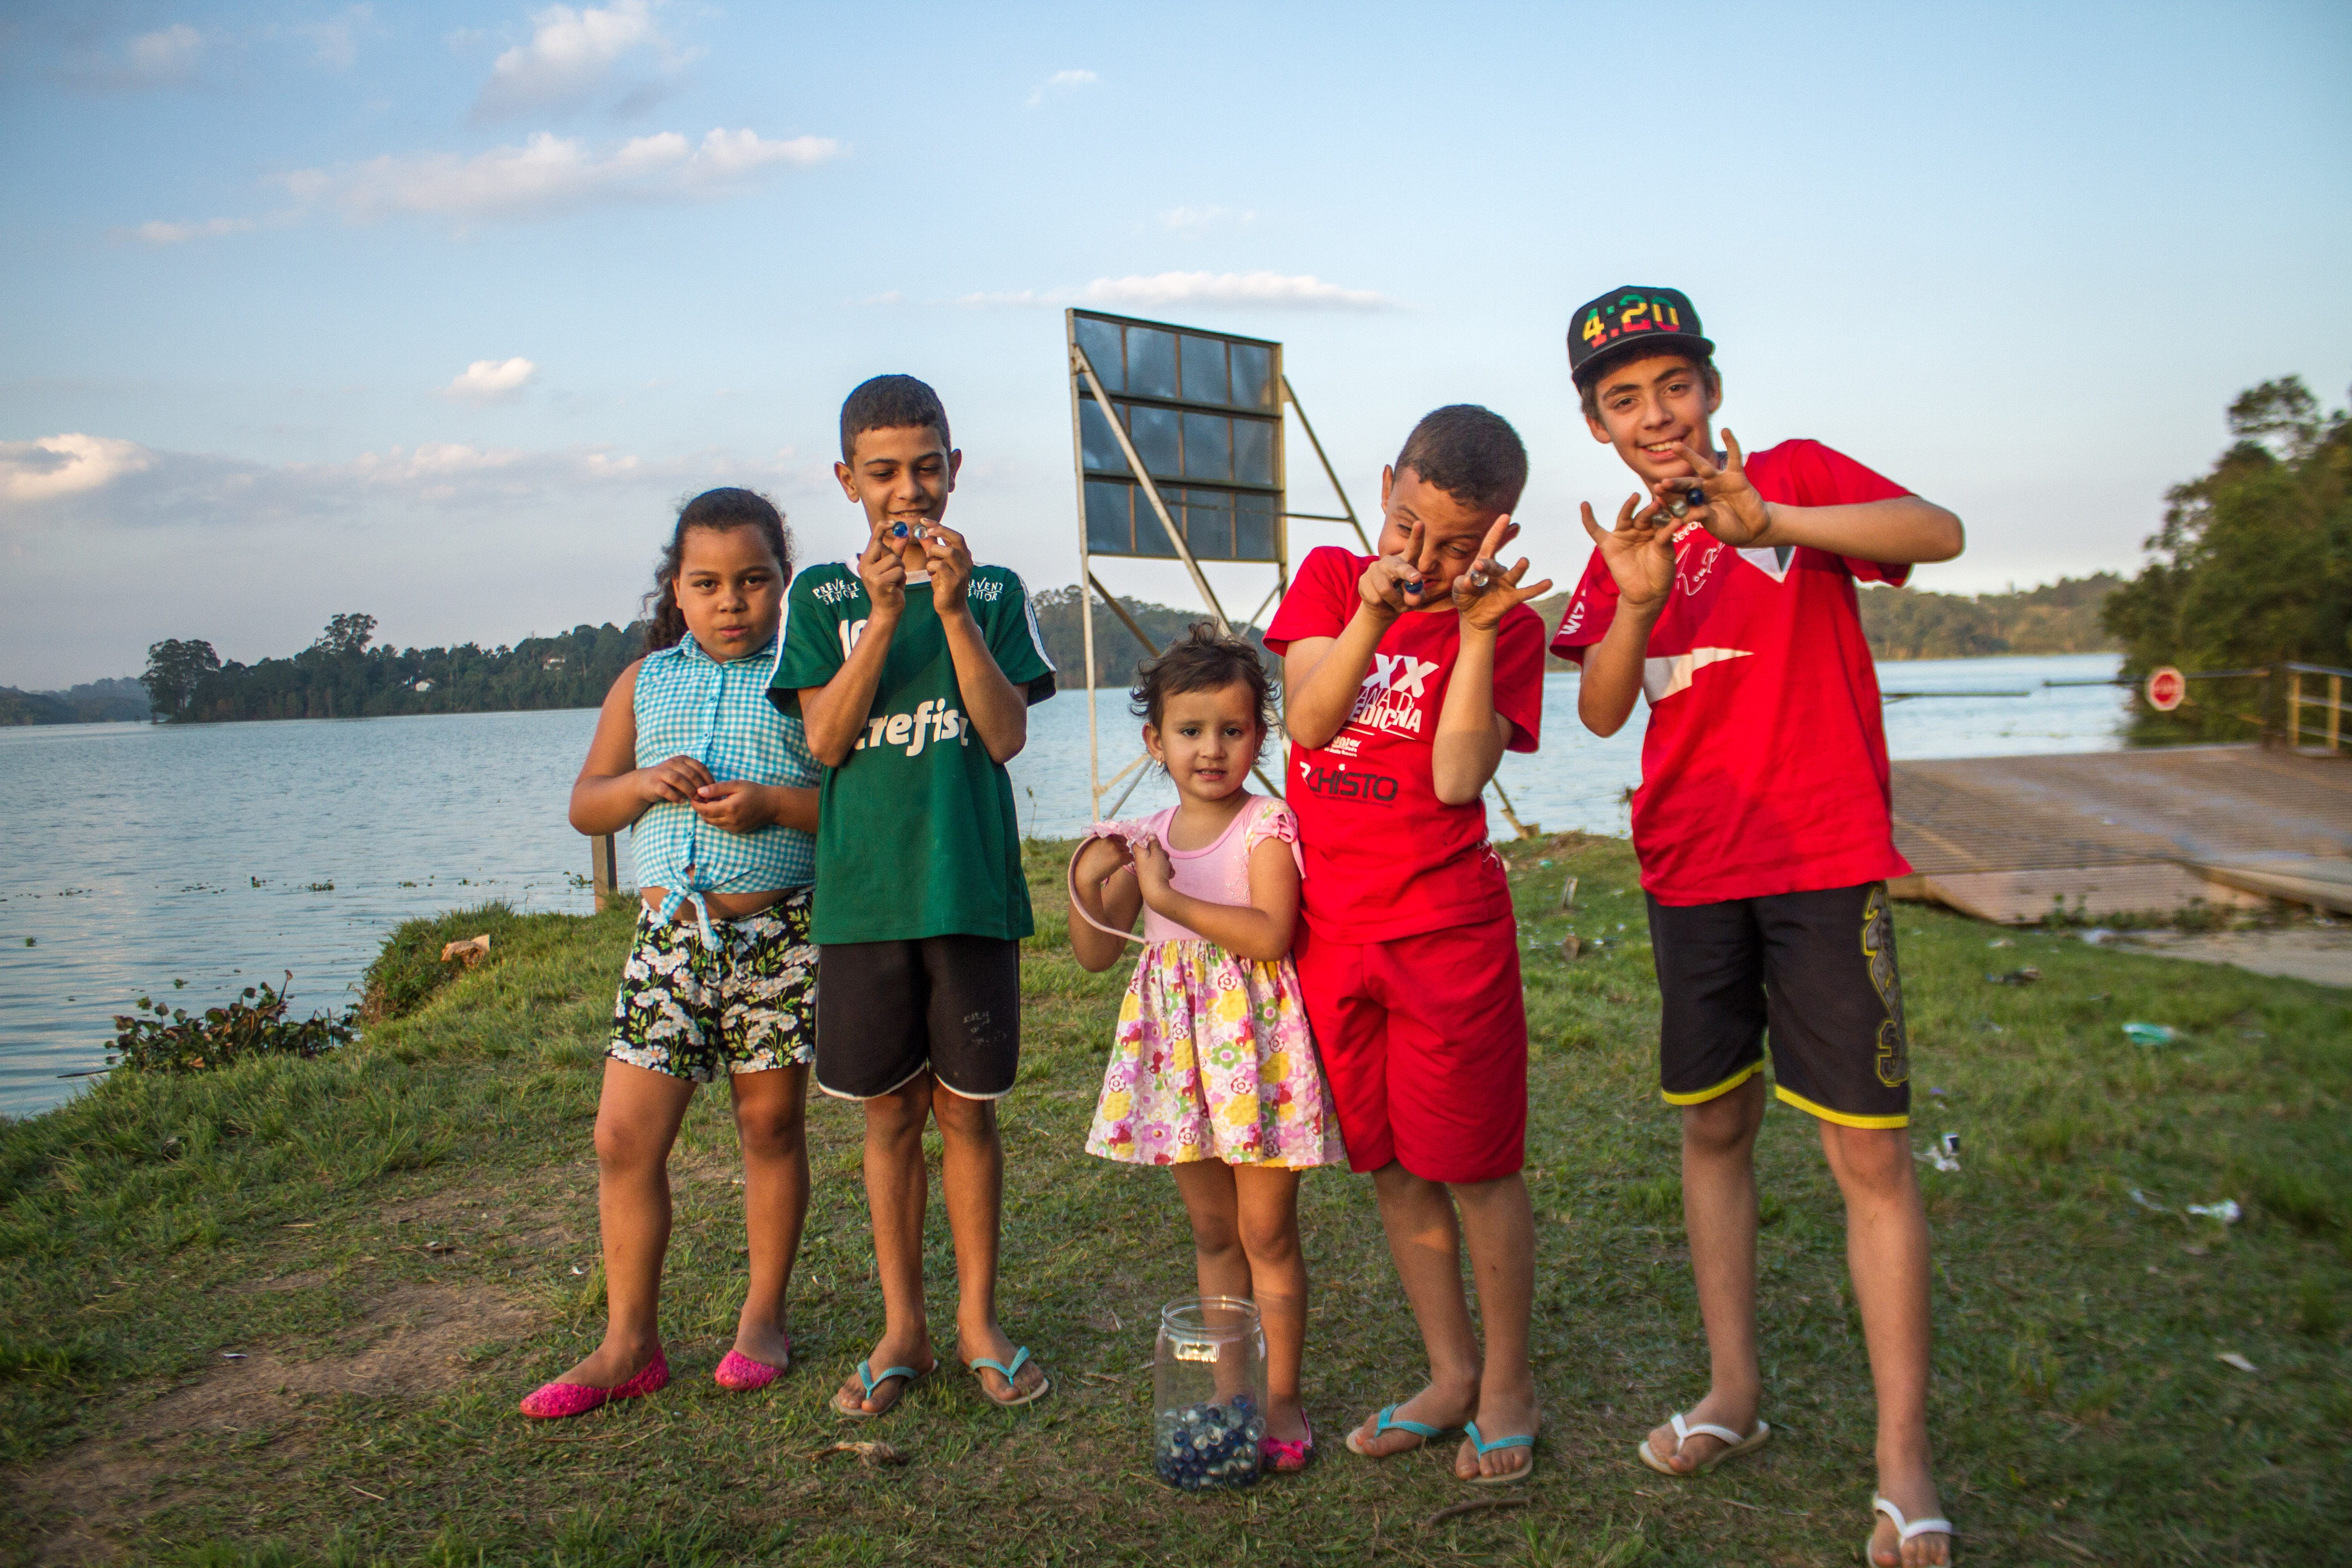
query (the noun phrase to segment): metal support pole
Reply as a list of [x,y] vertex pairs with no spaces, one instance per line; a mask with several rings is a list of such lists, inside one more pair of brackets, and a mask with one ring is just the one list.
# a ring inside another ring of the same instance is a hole
[[1214,616],[1221,632],[1231,635],[1232,625],[1182,534],[1174,522],[1083,349],[1073,343],[1070,350],[1076,365],[1105,415],[1106,421],[1169,539]]
[[1105,602],[1150,658],[1157,658],[1160,650],[1119,601],[1089,573],[1086,575],[1088,585],[1104,598]]
[[2342,677],[2331,675],[2328,679],[2329,686],[2329,712],[2326,728],[2326,744],[2330,752],[2334,753],[2339,750],[2340,726],[2342,708]]
[[1282,381],[1284,398],[1298,415],[1301,426],[1345,512],[1345,520],[1355,531],[1367,554],[1376,553],[1372,543],[1365,534],[1349,500],[1304,410],[1289,383],[1286,372]]
[[2300,671],[2290,671],[2288,688],[2288,708],[2289,711],[2288,742],[2290,749],[2300,749],[2302,735],[2300,710],[2302,704]]
[[1092,584],[1085,482],[1081,404],[1075,378],[1071,382],[1071,411],[1075,472],[1077,477],[1078,538],[1081,570],[1080,611],[1085,650],[1086,697],[1088,719],[1090,807],[1099,820],[1102,791],[1099,771],[1096,689],[1097,675],[1092,599],[1083,584]]

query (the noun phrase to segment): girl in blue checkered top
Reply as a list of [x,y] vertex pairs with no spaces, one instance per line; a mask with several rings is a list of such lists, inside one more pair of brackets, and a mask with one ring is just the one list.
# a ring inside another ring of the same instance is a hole
[[584,1361],[522,1402],[524,1415],[552,1419],[656,1391],[669,1380],[656,1325],[659,1279],[671,1218],[667,1158],[696,1086],[725,1075],[730,1084],[743,1158],[750,1281],[733,1347],[714,1372],[720,1386],[740,1392],[767,1385],[790,1363],[785,1298],[810,1192],[804,1131],[805,1079],[813,1053],[817,955],[809,930],[819,773],[796,715],[782,715],[768,699],[791,553],[781,514],[762,495],[725,488],[698,496],[682,509],[648,600],[647,654],[615,680],[572,796],[571,823],[585,835],[630,829],[643,907],[618,994],[595,1129],[609,1322],[602,1344]]

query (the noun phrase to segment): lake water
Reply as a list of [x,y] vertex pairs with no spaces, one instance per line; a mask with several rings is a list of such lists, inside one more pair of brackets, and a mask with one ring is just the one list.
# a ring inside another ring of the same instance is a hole
[[[100,1067],[115,1016],[144,994],[194,1009],[291,969],[296,1010],[345,1005],[388,930],[400,920],[497,898],[525,910],[588,910],[586,844],[565,822],[567,795],[595,721],[593,709],[544,712],[191,726],[92,725],[0,729],[0,1114],[26,1115],[64,1100],[80,1081],[58,1076]],[[1886,692],[2005,689],[2024,697],[1921,697],[1887,703],[1889,750],[1900,759],[2118,748],[2128,700],[2118,687],[2043,688],[2042,681],[2111,676],[2116,656],[1886,663],[1878,671]],[[1507,758],[1498,775],[1522,821],[1555,829],[1625,832],[1625,789],[1638,782],[1643,705],[1619,736],[1595,741],[1575,721],[1575,676],[1547,678],[1544,750]],[[1032,711],[1030,745],[1012,766],[1023,830],[1047,837],[1073,833],[1088,821],[1085,697],[1071,690]],[[1140,750],[1120,691],[1100,691],[1106,776]],[[1139,786],[1123,816],[1173,802],[1164,778]]]

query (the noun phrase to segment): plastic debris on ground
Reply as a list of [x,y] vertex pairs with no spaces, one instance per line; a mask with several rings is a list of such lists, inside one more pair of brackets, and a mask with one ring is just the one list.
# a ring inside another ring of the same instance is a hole
[[2181,1032],[2169,1026],[2142,1022],[2127,1022],[2121,1026],[2123,1031],[2131,1043],[2143,1047],[2155,1047],[2178,1043],[2185,1038]]
[[1990,984],[2016,986],[2024,986],[2037,982],[2042,976],[2038,967],[2029,965],[2000,974],[1988,973],[1985,978]]
[[2238,1370],[2250,1373],[2257,1373],[2258,1369],[2243,1355],[2235,1352],[2217,1352],[2217,1360]]
[[1946,1134],[1939,1144],[1932,1145],[1926,1149],[1914,1151],[1915,1161],[1928,1164],[1937,1172],[1958,1173],[1962,1169],[1957,1157],[1958,1139],[1956,1134]]
[[1987,945],[1991,949],[2004,949],[2012,948],[2016,945],[2012,938],[2001,937],[1990,941]]
[[2235,1200],[2225,1199],[2214,1204],[2185,1205],[2185,1214],[2212,1218],[2225,1225],[2237,1223],[2242,1216],[2242,1211]]
[[2167,1214],[2171,1212],[2168,1208],[2150,1198],[2138,1188],[2135,1187],[2129,1190],[2128,1195],[2135,1204],[2152,1212],[2162,1214]]
[[2118,933],[2112,930],[2102,927],[2093,927],[2079,933],[2080,940],[2088,945],[2097,946],[2102,945]]

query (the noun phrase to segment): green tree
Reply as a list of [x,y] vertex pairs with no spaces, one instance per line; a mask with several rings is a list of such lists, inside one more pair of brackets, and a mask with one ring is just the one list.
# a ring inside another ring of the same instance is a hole
[[147,668],[140,679],[151,697],[155,710],[169,717],[180,716],[204,678],[222,668],[221,660],[208,641],[167,639],[150,646]]
[[[2103,618],[2126,648],[2125,673],[2137,676],[2166,663],[2192,673],[2296,661],[2337,666],[2352,663],[2352,423],[2344,409],[2326,415],[2299,378],[2291,376],[2248,389],[2228,409],[2234,442],[2207,474],[2168,491],[2164,525],[2145,542],[2151,558],[2139,575],[2107,597]],[[2254,681],[2215,680],[2193,683],[2190,701],[2173,716],[2142,715],[2143,739],[2244,739],[2263,721],[2263,689]]]
[[351,613],[333,616],[320,638],[312,645],[315,649],[335,656],[362,654],[373,639],[373,632],[377,624],[376,617],[363,613]]

